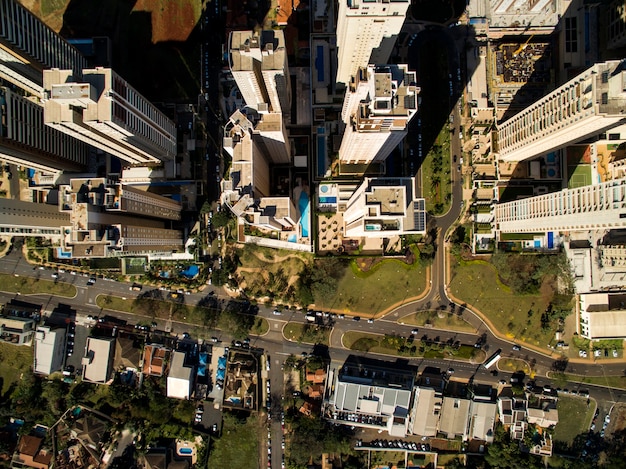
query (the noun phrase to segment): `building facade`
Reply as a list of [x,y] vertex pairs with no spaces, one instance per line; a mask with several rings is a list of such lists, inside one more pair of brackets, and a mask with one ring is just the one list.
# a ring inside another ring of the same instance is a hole
[[70,70],[53,69],[44,71],[44,120],[45,124],[115,156],[131,164],[157,164],[174,159],[176,152],[176,129],[174,123],[111,69],[103,68],[82,70],[82,79],[77,76]]
[[518,161],[545,154],[622,124],[626,121],[623,111],[626,107],[626,71],[623,61],[609,61],[602,63],[598,63],[498,126],[495,150],[500,160],[507,161]]
[[80,170],[87,167],[89,155],[89,146],[81,141],[74,138],[44,124],[44,109],[36,99],[25,97],[5,87],[0,87],[0,158],[5,161],[45,171],[68,170]]
[[337,36],[338,60],[336,81],[347,85],[352,77],[357,73],[358,69],[372,63],[377,64],[387,63],[390,57],[398,35],[404,23],[407,11],[410,5],[410,0],[340,0],[338,4],[337,25]]
[[47,68],[71,69],[76,73],[87,67],[87,61],[81,53],[42,22],[26,8],[15,0],[0,0],[0,77],[37,96],[41,97],[42,87],[42,71]]
[[530,197],[496,205],[495,210],[495,230],[499,232],[507,232],[524,233],[542,231],[550,231],[559,232],[571,230],[613,229],[626,227],[626,178],[573,189],[564,189],[558,192]]
[[281,113],[288,117],[291,107],[291,88],[284,34],[281,30],[265,30],[258,33],[251,31],[234,31],[229,34],[229,64],[232,74],[245,101],[246,105],[260,112],[268,112]]

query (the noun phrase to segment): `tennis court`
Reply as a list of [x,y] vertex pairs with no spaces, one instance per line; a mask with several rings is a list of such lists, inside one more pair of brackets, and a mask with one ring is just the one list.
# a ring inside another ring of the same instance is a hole
[[591,166],[586,164],[580,164],[576,166],[568,166],[568,173],[570,176],[568,183],[568,188],[572,189],[575,188],[586,186],[591,184]]

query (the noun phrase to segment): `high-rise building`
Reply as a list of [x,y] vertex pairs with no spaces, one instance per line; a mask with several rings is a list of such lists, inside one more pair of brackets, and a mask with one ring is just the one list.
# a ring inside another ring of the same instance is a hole
[[626,220],[623,216],[626,211],[626,179],[620,179],[593,185],[580,187],[573,189],[564,189],[558,192],[535,196],[501,204],[495,205],[495,231],[521,233],[549,231],[560,232],[564,231],[626,228]]
[[374,161],[383,161],[402,140],[406,136],[409,122],[415,115],[418,109],[418,96],[420,89],[416,84],[416,73],[408,70],[408,65],[390,65],[378,66],[370,65],[366,68],[360,69],[352,79],[345,98],[342,114],[346,127],[339,151],[339,158],[342,163],[357,164],[368,164]]
[[132,164],[156,164],[174,159],[176,152],[176,131],[174,123],[111,69],[97,68],[82,71],[82,78],[75,77],[71,70],[50,69],[44,71],[44,122],[48,125]]
[[28,10],[15,0],[0,0],[0,160],[52,173],[62,170],[80,171],[87,168],[89,153],[89,146],[44,125],[43,110],[40,103],[43,96],[43,70],[52,67],[68,68],[78,71],[87,66],[87,62],[77,49],[72,46],[43,23]]
[[88,165],[89,147],[85,143],[44,124],[44,109],[36,99],[25,97],[4,87],[0,87],[0,159],[9,162],[45,171],[66,170],[72,170],[76,171],[84,169]]
[[344,226],[344,236],[349,237],[375,237],[380,238],[408,234],[423,234],[426,230],[426,218],[425,199],[416,197],[414,178],[365,178],[362,184],[352,195],[343,214]]
[[166,222],[180,219],[181,204],[168,198],[120,184],[110,184],[103,178],[76,178],[70,180],[70,184],[59,186],[59,210],[69,214],[69,224],[64,227],[61,245],[64,252],[74,258],[104,257],[118,255],[170,252],[183,249],[183,239],[181,231],[169,228]]
[[42,88],[42,70],[49,68],[71,69],[76,73],[87,67],[87,61],[78,50],[67,42],[15,0],[0,0],[0,77],[37,96],[41,96]]
[[230,33],[229,42],[229,64],[232,74],[245,101],[246,105],[260,112],[270,112],[281,113],[285,116],[290,115],[291,101],[291,89],[284,35],[282,30],[264,30],[259,33],[251,31],[234,31]]
[[356,75],[358,70],[370,64],[381,64],[388,63],[398,35],[404,23],[407,11],[411,3],[410,0],[338,0],[337,30],[338,64],[336,81],[348,84],[352,76]]
[[498,126],[495,150],[500,160],[507,161],[518,161],[542,155],[579,141],[626,122],[626,70],[624,61],[609,61],[602,63],[598,63]]
[[294,232],[297,226],[298,215],[293,202],[289,196],[272,196],[270,181],[270,166],[265,151],[269,149],[258,136],[253,124],[241,111],[235,111],[225,128],[225,135],[223,145],[224,150],[230,154],[232,159],[231,167],[228,179],[224,181],[222,199],[225,204],[239,219],[240,223],[271,231]]

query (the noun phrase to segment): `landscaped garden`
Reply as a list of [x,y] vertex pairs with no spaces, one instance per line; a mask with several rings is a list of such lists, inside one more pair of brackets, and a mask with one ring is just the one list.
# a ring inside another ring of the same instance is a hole
[[470,360],[475,363],[481,363],[485,357],[485,353],[475,347],[461,344],[457,342],[437,342],[429,340],[420,340],[411,335],[407,338],[400,336],[376,334],[353,331],[349,331],[344,334],[342,338],[343,345],[350,350],[378,353],[406,357],[421,357],[434,359],[451,358],[458,360]]
[[456,314],[441,310],[439,311],[421,311],[402,317],[398,322],[401,324],[405,324],[415,326],[419,326],[437,329],[442,329],[468,333],[475,333],[476,329]]
[[446,213],[449,208],[452,196],[450,156],[450,133],[447,123],[442,129],[436,139],[435,142],[423,161],[422,168],[422,172],[425,198],[427,211],[436,215]]
[[426,287],[426,276],[427,268],[420,264],[415,258],[410,265],[401,259],[359,258],[349,262],[349,267],[342,270],[342,275],[338,277],[334,291],[328,291],[320,290],[314,293],[314,300],[316,308],[348,313],[353,312],[368,314],[375,316],[390,308],[394,305],[399,305],[422,294]]
[[316,344],[329,345],[329,339],[332,328],[330,327],[309,323],[302,324],[302,323],[289,322],[283,329],[283,336],[289,340],[299,342],[297,343]]
[[561,327],[561,320],[572,312],[571,291],[566,288],[563,293],[559,293],[559,289],[563,289],[562,285],[568,286],[567,262],[564,254],[536,256],[497,254],[491,257],[491,262],[480,260],[464,260],[457,256],[451,256],[450,261],[452,273],[449,290],[458,301],[472,306],[482,313],[497,330],[508,337],[543,347],[555,341],[554,332]]
[[33,277],[23,277],[6,274],[0,274],[0,291],[19,293],[24,295],[35,294],[48,294],[56,296],[68,297],[72,297],[76,296],[76,287],[71,284]]

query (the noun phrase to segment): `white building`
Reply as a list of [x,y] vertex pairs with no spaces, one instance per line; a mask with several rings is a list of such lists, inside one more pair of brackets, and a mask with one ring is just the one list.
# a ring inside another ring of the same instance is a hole
[[52,328],[48,326],[40,326],[36,328],[35,337],[34,361],[33,372],[39,374],[48,375],[62,368],[65,356],[64,353],[66,332],[65,328]]
[[355,75],[358,69],[372,63],[377,64],[387,63],[390,57],[398,35],[404,23],[407,11],[411,4],[410,0],[338,0],[337,29],[338,64],[336,81],[348,84],[350,77]]
[[473,400],[470,406],[468,428],[465,439],[486,441],[488,443],[492,443],[494,438],[494,429],[496,420],[497,408],[496,403]]
[[85,354],[82,360],[83,370],[82,375],[84,381],[101,384],[108,384],[111,377],[113,360],[115,348],[115,339],[112,337],[88,337],[86,343]]
[[176,131],[174,123],[111,69],[103,68],[83,70],[81,80],[74,76],[72,71],[55,69],[44,70],[44,116],[45,124],[132,164],[156,164],[174,159],[176,152]]
[[444,397],[441,412],[441,418],[439,426],[439,432],[443,433],[447,438],[452,439],[459,437],[467,440],[467,429],[470,412],[471,400],[457,397],[449,397]]
[[495,210],[495,230],[501,232],[513,232],[518,233],[544,231],[551,231],[558,232],[574,230],[612,229],[626,227],[626,218],[622,218],[626,210],[626,179],[620,179],[589,186],[585,186],[573,189],[564,189],[558,192],[535,196],[496,205]]
[[176,351],[172,353],[169,372],[167,379],[167,397],[187,400],[190,399],[194,368],[185,365],[186,354],[182,352]]
[[623,111],[626,107],[626,72],[623,61],[609,61],[596,64],[503,123],[498,126],[496,152],[500,160],[509,161],[518,161],[548,153],[624,123],[626,119]]
[[441,392],[432,388],[417,386],[414,392],[414,400],[410,416],[409,425],[409,433],[422,436],[431,437],[436,436],[438,430],[442,409],[442,403],[444,399]]
[[579,329],[580,335],[591,340],[610,339],[621,339],[626,338],[626,294],[622,293],[613,293],[604,292],[600,293],[579,294]]
[[412,233],[423,234],[426,230],[426,217],[425,200],[416,196],[414,178],[365,178],[362,184],[354,191],[347,204],[343,215],[344,225],[344,236],[349,237],[370,237],[379,238]]
[[266,112],[270,111],[288,116],[290,112],[291,100],[291,89],[284,35],[282,30],[264,30],[259,33],[251,31],[234,31],[229,34],[229,64],[232,74],[243,97],[248,106],[260,112]]
[[346,126],[339,151],[340,163],[361,164],[368,164],[374,161],[383,161],[406,136],[409,122],[417,114],[420,88],[416,84],[416,73],[408,70],[408,65],[370,65],[365,68],[360,68],[353,76],[346,94],[342,113],[342,117]]
[[415,373],[409,369],[387,368],[373,364],[346,362],[340,369],[330,374],[327,382],[326,399],[323,411],[326,418],[334,423],[358,427],[387,431],[390,436],[404,437],[408,434],[409,416],[411,411],[412,395]]

